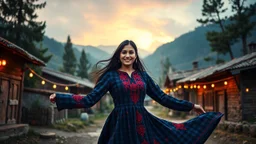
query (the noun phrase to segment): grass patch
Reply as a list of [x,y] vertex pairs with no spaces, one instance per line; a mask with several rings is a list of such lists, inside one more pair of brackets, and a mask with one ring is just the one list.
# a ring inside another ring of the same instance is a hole
[[69,119],[68,119],[65,121],[61,123],[57,123],[53,125],[53,128],[65,131],[72,132],[76,132],[77,130],[85,128],[85,127],[91,125],[89,124],[94,124],[93,120],[83,121],[78,118],[71,118]]
[[53,128],[65,131],[72,132],[77,132],[79,130],[86,128],[86,126],[90,126],[91,124],[95,124],[95,121],[100,120],[107,119],[105,118],[109,115],[108,114],[100,113],[95,113],[91,118],[90,116],[88,121],[83,121],[79,119],[81,118],[70,118],[65,121],[60,123],[56,123],[52,125]]

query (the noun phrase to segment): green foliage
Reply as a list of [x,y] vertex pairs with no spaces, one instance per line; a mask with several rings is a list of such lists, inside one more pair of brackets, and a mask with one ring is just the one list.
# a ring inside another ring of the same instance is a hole
[[175,69],[172,65],[170,61],[169,57],[166,57],[165,59],[161,61],[162,71],[161,77],[159,79],[159,84],[161,87],[164,83],[166,78],[166,76],[169,72],[171,69],[171,71],[175,71]]
[[205,57],[204,60],[208,62],[211,61],[215,60],[211,57]]
[[76,67],[76,58],[74,54],[73,48],[72,47],[72,43],[70,37],[71,36],[68,36],[67,41],[67,42],[64,48],[63,61],[63,68],[60,70],[63,72],[68,73],[72,75],[76,74],[75,73]]
[[[35,56],[45,62],[47,62],[51,59],[51,55],[45,56],[47,49],[42,47],[38,50],[38,49],[35,43],[39,43],[43,40],[44,30],[46,26],[46,22],[40,22],[36,21],[37,17],[36,10],[44,8],[46,6],[46,2],[40,3],[38,3],[38,0],[29,1],[19,0],[20,1],[12,0],[1,0],[0,3],[0,35],[8,40],[13,43],[19,46],[31,54]],[[34,85],[36,80],[35,79],[32,83],[29,79],[27,74],[24,79],[25,83],[25,87],[33,87],[36,85]],[[40,69],[36,70],[40,72]]]
[[0,32],[1,36],[12,42],[16,44],[30,53],[40,59],[46,62],[50,59],[49,58],[48,56],[45,57],[42,52],[37,49],[34,43],[34,42],[38,42],[42,41],[46,24],[45,22],[40,22],[36,21],[37,17],[38,17],[36,13],[34,12],[38,9],[41,9],[45,7],[46,3],[47,2],[39,3],[38,4],[38,0],[28,1],[18,0],[20,1],[6,0],[4,1],[0,1],[0,22],[1,20],[0,28]]
[[91,66],[92,65],[88,62],[90,61],[88,60],[85,52],[83,48],[82,53],[80,58],[80,62],[78,66],[78,73],[77,71],[78,75],[79,76],[83,78],[87,78],[89,77],[88,75],[88,71]]
[[70,132],[75,132],[81,129],[86,128],[86,126],[90,126],[89,125],[94,123],[93,120],[85,121],[83,121],[77,118],[70,118],[72,119],[68,119],[61,123],[57,123],[53,124],[53,128]]
[[230,58],[232,59],[234,58],[233,53],[231,49],[231,45],[232,39],[233,36],[229,34],[225,27],[224,22],[226,19],[227,21],[227,17],[221,18],[221,14],[225,13],[227,10],[227,8],[224,8],[224,2],[221,0],[205,0],[203,1],[202,16],[206,18],[204,19],[197,19],[198,22],[204,25],[207,24],[217,24],[220,26],[221,30],[222,31],[210,31],[206,33],[206,37],[209,42],[213,52],[216,52],[224,55],[228,53],[230,54]]
[[254,28],[256,24],[256,22],[254,22],[250,21],[251,17],[255,16],[256,12],[255,7],[256,7],[256,3],[253,4],[247,7],[245,5],[246,0],[229,0],[232,5],[232,12],[235,12],[235,14],[230,17],[230,19],[232,22],[227,28],[229,32],[234,38],[235,40],[240,39],[242,40],[243,54],[244,55],[246,55],[248,53],[247,44],[247,37],[251,35],[251,33]]

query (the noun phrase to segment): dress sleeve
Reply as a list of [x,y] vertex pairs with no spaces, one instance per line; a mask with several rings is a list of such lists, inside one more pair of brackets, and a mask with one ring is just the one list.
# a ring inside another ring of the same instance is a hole
[[190,102],[185,100],[181,100],[177,99],[170,95],[165,94],[160,88],[146,72],[144,74],[146,78],[147,83],[146,92],[149,96],[160,104],[168,108],[180,111],[189,111],[193,109],[194,105],[194,104]]
[[65,109],[82,108],[87,108],[91,107],[99,101],[106,93],[109,89],[110,85],[110,76],[109,72],[107,72],[100,78],[98,82],[94,88],[90,93],[85,96],[72,94],[64,93],[56,93],[55,101],[57,106],[58,111]]

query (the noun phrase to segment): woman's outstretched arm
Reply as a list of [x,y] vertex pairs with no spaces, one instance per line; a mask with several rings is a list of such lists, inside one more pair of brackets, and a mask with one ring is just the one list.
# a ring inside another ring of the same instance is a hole
[[94,88],[90,93],[85,96],[73,94],[63,93],[56,93],[50,96],[50,100],[53,102],[56,102],[57,108],[59,111],[63,109],[83,108],[87,108],[91,107],[99,101],[106,93],[109,89],[110,85],[109,79],[110,81],[110,73],[107,72],[100,78],[98,82]]
[[147,85],[146,90],[146,92],[149,96],[160,104],[168,108],[180,111],[189,111],[193,109],[194,108],[194,104],[188,101],[184,100],[180,100],[164,93],[161,89],[153,80],[146,72],[144,72],[144,76],[146,80]]

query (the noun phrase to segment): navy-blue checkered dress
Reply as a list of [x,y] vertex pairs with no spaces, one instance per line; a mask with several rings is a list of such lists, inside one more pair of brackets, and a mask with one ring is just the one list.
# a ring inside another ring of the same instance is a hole
[[118,71],[111,71],[107,72],[102,76],[92,92],[86,96],[58,93],[56,95],[56,102],[58,110],[77,108],[89,108],[98,102],[108,90],[112,96],[115,106],[113,110],[107,118],[98,141],[99,144],[201,144],[205,142],[219,122],[223,114],[218,112],[208,112],[182,123],[174,123],[159,118],[147,111],[143,105],[145,96],[146,94],[162,105],[171,109],[182,111],[191,111],[194,105],[190,102],[183,100],[179,100],[162,92],[160,88],[146,72],[134,71],[130,76],[125,72],[116,70]]

